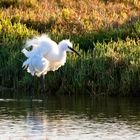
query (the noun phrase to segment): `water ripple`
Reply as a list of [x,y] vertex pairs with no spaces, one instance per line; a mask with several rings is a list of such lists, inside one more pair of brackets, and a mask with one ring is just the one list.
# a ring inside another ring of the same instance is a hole
[[[77,109],[78,104],[73,105],[72,103],[72,108],[66,106],[54,106],[51,101],[47,103],[39,102],[32,102],[32,104],[29,102],[18,101],[13,101],[9,100],[8,102],[1,100],[0,103],[0,139],[9,140],[22,140],[26,139],[31,140],[86,140],[115,140],[117,139],[122,140],[126,139],[127,140],[140,140],[140,115],[138,111],[139,109],[139,104],[133,104],[133,108],[130,104],[123,104],[119,105],[119,109],[115,102],[113,102],[114,107],[115,111],[111,109],[110,111],[108,107],[100,106],[87,106],[87,105]],[[128,105],[127,106],[124,111],[124,106]]]

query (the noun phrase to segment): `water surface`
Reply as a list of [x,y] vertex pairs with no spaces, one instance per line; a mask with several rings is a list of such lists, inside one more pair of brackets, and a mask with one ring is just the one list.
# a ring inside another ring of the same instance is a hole
[[27,99],[19,99],[21,100],[13,99],[0,99],[0,140],[62,140],[118,140],[140,140],[140,100],[137,98],[99,98],[80,97],[64,97],[48,97],[45,101],[36,99],[32,101]]

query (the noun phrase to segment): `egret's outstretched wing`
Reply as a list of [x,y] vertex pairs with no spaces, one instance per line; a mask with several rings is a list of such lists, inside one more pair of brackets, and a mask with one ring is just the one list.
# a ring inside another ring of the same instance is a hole
[[[38,36],[32,39],[28,39],[25,44],[25,46],[22,51],[27,58],[28,56],[28,58],[33,56],[37,54],[38,55],[45,56],[47,59],[47,55],[52,53],[53,52],[58,52],[58,47],[56,43],[57,42],[55,42],[48,37],[48,36],[44,34],[40,36]],[[32,49],[29,51],[26,50],[31,47],[32,45]]]
[[24,47],[27,48],[31,48],[29,47],[33,46],[33,49],[39,47],[41,42],[44,40],[49,39],[50,39],[48,35],[44,34],[40,36],[37,36],[31,39],[27,39]]

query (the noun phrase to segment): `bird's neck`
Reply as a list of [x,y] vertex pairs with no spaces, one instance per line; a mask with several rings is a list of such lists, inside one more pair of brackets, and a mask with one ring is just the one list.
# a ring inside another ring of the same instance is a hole
[[57,58],[58,56],[58,60],[66,59],[66,51],[59,51]]
[[56,54],[55,53],[54,61],[61,61],[62,59],[62,62],[65,58],[66,60],[66,52],[60,44],[58,46],[58,50]]

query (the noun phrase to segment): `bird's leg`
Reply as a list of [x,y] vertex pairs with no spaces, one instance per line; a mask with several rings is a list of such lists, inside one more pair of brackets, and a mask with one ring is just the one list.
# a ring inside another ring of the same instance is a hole
[[43,90],[45,91],[46,90],[45,81],[45,76],[44,74],[42,80],[43,78]]
[[41,80],[41,88],[42,86],[41,92],[44,93],[45,93],[46,88],[45,83],[45,75],[42,75]]
[[34,86],[35,82],[33,81],[35,81],[35,77],[34,76],[31,80],[31,82],[29,88],[29,94],[31,101],[33,98],[35,90],[34,92]]

